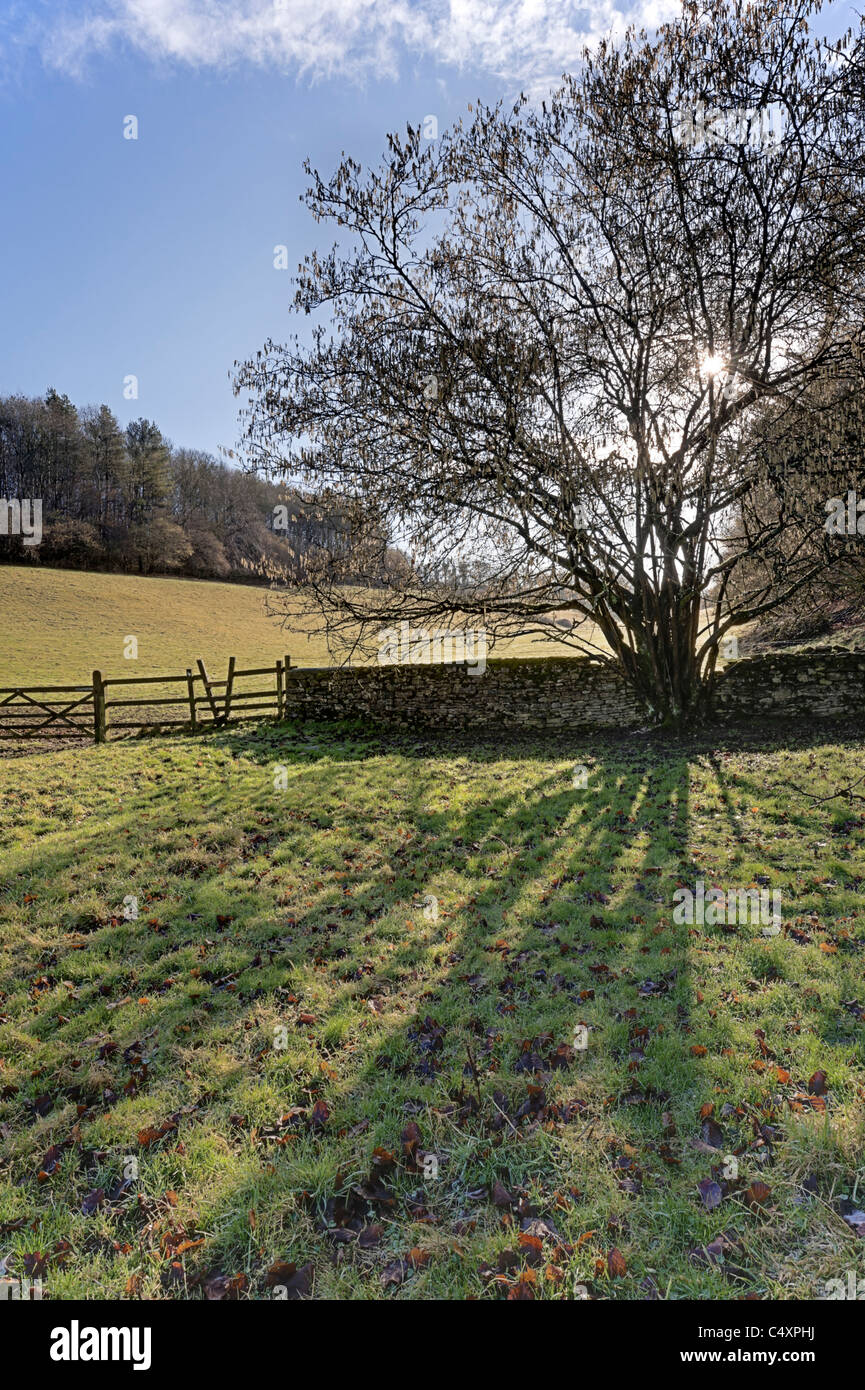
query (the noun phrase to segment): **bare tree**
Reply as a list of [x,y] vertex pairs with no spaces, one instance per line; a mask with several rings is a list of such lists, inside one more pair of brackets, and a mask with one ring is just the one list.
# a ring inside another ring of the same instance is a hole
[[[366,172],[349,156],[328,180],[311,170],[307,200],[314,217],[342,228],[332,251],[310,254],[300,268],[295,308],[321,317],[305,340],[266,347],[238,369],[248,465],[339,496],[356,541],[351,579],[322,546],[309,552],[305,588],[335,634],[351,644],[372,642],[382,625],[481,622],[491,636],[540,631],[561,610],[592,624],[560,635],[565,644],[617,663],[660,720],[686,723],[701,710],[724,634],[786,599],[832,558],[825,547],[790,547],[783,500],[751,531],[746,499],[774,487],[763,421],[773,429],[819,380],[856,381],[865,265],[863,214],[863,30],[829,46],[808,33],[820,0],[705,1],[651,38],[631,30],[620,44],[602,43],[546,103],[478,108],[435,143],[414,129],[390,138],[382,167]],[[730,584],[738,567],[758,553],[773,570],[767,589]],[[382,525],[411,561],[384,578]]]

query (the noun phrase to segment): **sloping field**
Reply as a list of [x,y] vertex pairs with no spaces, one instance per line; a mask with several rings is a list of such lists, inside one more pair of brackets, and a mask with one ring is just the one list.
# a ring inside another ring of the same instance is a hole
[[[242,666],[267,665],[288,652],[296,664],[329,664],[325,643],[296,629],[286,633],[265,613],[266,588],[179,579],[4,566],[0,568],[0,609],[3,615],[3,639],[0,654],[0,685],[33,680],[88,680],[92,669],[100,669],[104,676],[131,676],[181,672],[200,655],[222,677],[229,655],[235,655]],[[124,642],[130,634],[138,639],[138,659],[124,659]]]
[[[0,685],[90,681],[92,669],[100,669],[105,678],[181,673],[201,655],[213,679],[224,677],[228,658],[234,654],[240,667],[268,666],[287,653],[294,665],[328,665],[332,663],[323,635],[306,621],[296,620],[284,628],[264,611],[268,588],[158,577],[140,577],[0,565]],[[496,655],[535,655],[566,650],[559,645],[526,639],[496,647]],[[130,635],[138,638],[138,659],[124,658],[124,641]]]

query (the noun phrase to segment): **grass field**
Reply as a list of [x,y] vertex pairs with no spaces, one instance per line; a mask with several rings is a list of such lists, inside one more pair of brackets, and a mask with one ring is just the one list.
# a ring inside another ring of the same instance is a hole
[[[263,726],[44,754],[0,767],[3,828],[0,873],[0,1251],[7,1272],[42,1277],[45,1297],[439,1299],[824,1297],[826,1281],[865,1273],[865,1230],[850,1214],[865,1207],[865,917],[865,817],[839,800],[817,804],[786,785],[790,780],[824,796],[862,771],[862,740],[785,736],[787,747],[554,740],[451,746],[342,732]],[[781,892],[783,932],[767,938],[757,926],[677,926],[672,893],[698,879],[727,888],[767,883]],[[588,786],[573,787],[574,763],[587,765]]]
[[[160,577],[141,577],[0,565],[0,611],[4,615],[0,648],[0,685],[89,681],[94,668],[108,678],[181,673],[201,655],[213,679],[223,677],[229,656],[237,656],[239,668],[269,665],[288,652],[294,665],[330,665],[332,660],[322,635],[309,620],[297,621],[285,629],[264,610],[268,588]],[[496,647],[496,655],[533,655],[567,650],[558,645],[527,638]],[[133,660],[124,658],[124,643],[130,634],[138,639],[138,657]]]

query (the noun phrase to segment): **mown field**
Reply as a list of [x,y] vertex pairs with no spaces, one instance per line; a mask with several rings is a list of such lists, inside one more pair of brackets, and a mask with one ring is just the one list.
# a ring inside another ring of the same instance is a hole
[[[823,1298],[828,1280],[865,1275],[865,1053],[865,820],[859,803],[809,801],[790,781],[823,797],[862,772],[862,739],[839,734],[750,743],[546,740],[441,746],[431,739],[394,740],[350,730],[247,726],[199,736],[125,742],[37,756],[1,766],[0,955],[0,1252],[7,1273],[42,1277],[45,1298],[636,1299]],[[767,938],[757,926],[676,926],[672,892],[701,879],[724,888],[766,884],[781,890],[783,932]],[[574,787],[574,764],[587,766],[588,786]]]
[[[16,566],[0,566],[0,611],[3,615],[3,634],[0,649],[0,685],[89,682],[94,668],[107,677],[151,676],[157,674],[181,674],[202,656],[213,679],[224,677],[229,656],[236,656],[239,669],[269,665],[288,653],[294,666],[329,665],[332,661],[325,638],[312,619],[298,617],[285,627],[266,611],[267,587],[155,577],[141,577]],[[537,655],[564,650],[560,645],[527,638],[497,646],[496,655]],[[124,658],[124,645],[129,635],[138,638],[138,658]]]

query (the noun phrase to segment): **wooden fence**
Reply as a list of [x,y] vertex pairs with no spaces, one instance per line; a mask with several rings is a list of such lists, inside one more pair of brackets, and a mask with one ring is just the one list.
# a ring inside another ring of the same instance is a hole
[[[268,667],[237,669],[234,656],[229,659],[226,680],[211,679],[201,658],[197,660],[197,673],[188,667],[184,675],[104,678],[99,670],[93,672],[91,685],[53,685],[0,688],[0,739],[93,739],[97,743],[105,743],[109,730],[129,730],[176,726],[194,730],[203,727],[223,726],[231,719],[257,718],[269,713],[280,719],[285,717],[287,688],[286,673],[290,667],[289,655]],[[157,686],[163,689],[176,685],[183,687],[179,694],[165,696],[158,691],[143,698],[126,698],[114,692],[121,687]],[[238,689],[237,682],[270,676],[274,683],[265,689]]]

